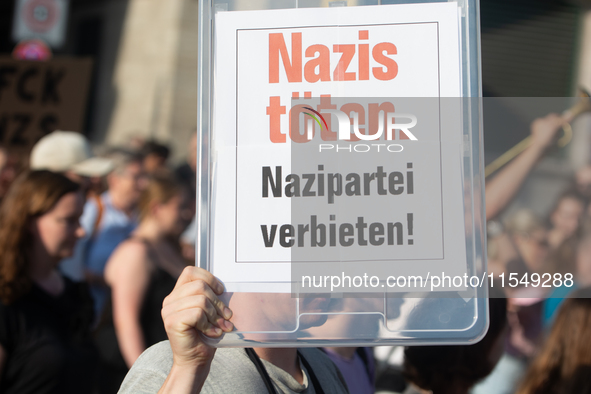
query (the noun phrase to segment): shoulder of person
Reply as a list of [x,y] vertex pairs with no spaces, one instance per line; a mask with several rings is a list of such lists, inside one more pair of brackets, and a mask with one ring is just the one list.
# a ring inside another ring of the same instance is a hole
[[[321,381],[321,383],[325,380],[338,385],[338,382],[346,390],[347,386],[345,380],[337,366],[333,362],[323,351],[318,348],[301,348],[299,350],[300,354],[309,364]],[[336,389],[330,391],[334,392]]]
[[[252,394],[266,393],[267,389],[263,378],[243,348],[218,348],[212,363],[209,375],[202,388],[201,394],[232,393],[236,392]],[[346,384],[336,366],[319,349],[309,348],[299,352],[308,362],[324,391],[328,393],[348,393]],[[295,393],[282,376],[288,375],[286,372],[276,367],[273,371],[270,367],[270,363],[262,360],[278,392],[285,393]],[[308,380],[308,388],[312,383]],[[311,392],[307,389],[303,393]],[[276,371],[281,371],[280,375]]]
[[[99,214],[99,208],[95,197],[92,196],[87,198],[84,206],[82,215],[80,218],[80,225],[84,228],[86,232],[91,231]],[[90,236],[92,234],[86,234],[86,236]]]
[[133,261],[139,264],[143,262],[147,259],[149,252],[149,246],[140,240],[133,238],[128,238],[120,244],[117,247],[114,251],[111,258],[112,260],[116,259],[126,261]]
[[[202,389],[202,394],[212,394],[222,392],[258,393],[267,391],[263,379],[243,348],[218,348],[212,363],[210,373]],[[323,352],[316,348],[305,348],[299,350],[302,357],[307,361],[326,392],[335,393],[347,393],[347,386],[340,372],[336,366]]]
[[87,210],[90,214],[91,213],[98,211],[99,205],[99,200],[100,198],[100,203],[103,204],[102,197],[103,196],[97,196],[93,194],[91,195],[87,195],[84,207],[85,214]]
[[[245,354],[244,349],[236,348],[219,348],[216,353],[208,376],[200,394],[227,392],[232,392],[226,390],[234,390],[233,392],[248,392],[256,393],[265,388],[264,384],[254,366]],[[147,349],[136,361],[126,376],[119,390],[120,394],[135,393],[141,394],[156,393],[162,387],[172,367],[173,361],[173,353],[168,340],[154,345]]]
[[315,369],[318,368],[322,370],[333,371],[338,371],[337,367],[327,355],[327,354],[318,348],[299,348],[298,350],[301,356],[304,357],[311,367]]
[[168,340],[157,343],[150,347],[141,354],[127,374],[119,390],[120,394],[132,393],[135,394],[152,394],[159,391],[167,377],[172,367],[173,361],[173,354]]
[[138,254],[143,257],[147,254],[150,247],[145,241],[136,237],[132,234],[129,238],[125,239],[117,248],[116,250],[123,254],[129,254],[134,255]]
[[109,282],[109,278],[114,279],[120,275],[125,275],[125,273],[134,273],[140,268],[148,266],[148,247],[143,242],[130,238],[121,243],[114,251],[109,259],[105,268],[105,277]]

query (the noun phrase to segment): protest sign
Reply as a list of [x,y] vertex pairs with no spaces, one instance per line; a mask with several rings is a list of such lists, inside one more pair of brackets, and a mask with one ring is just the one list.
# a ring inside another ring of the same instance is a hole
[[380,277],[389,273],[426,276],[432,270],[461,276],[467,269],[462,170],[463,139],[461,106],[453,99],[461,96],[461,53],[458,8],[456,3],[423,4],[313,9],[217,12],[215,27],[212,139],[213,166],[211,264],[213,273],[223,279],[229,291],[289,292],[303,278],[347,268],[352,273],[361,268]]
[[0,58],[0,143],[6,146],[22,148],[29,148],[43,136],[57,129],[78,131],[82,131],[91,74],[92,64],[92,59],[60,58],[45,62],[25,61],[14,60],[8,57]]

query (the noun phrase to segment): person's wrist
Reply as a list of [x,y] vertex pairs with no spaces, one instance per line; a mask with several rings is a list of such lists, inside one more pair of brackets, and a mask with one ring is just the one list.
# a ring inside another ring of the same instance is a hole
[[176,358],[173,358],[173,368],[178,371],[181,371],[189,373],[196,373],[202,370],[209,370],[210,365],[212,360],[208,359],[180,360]]
[[549,149],[552,144],[551,141],[549,144],[548,142],[538,141],[534,139],[530,145],[530,149],[531,149],[537,153],[541,154],[543,153],[548,149]]

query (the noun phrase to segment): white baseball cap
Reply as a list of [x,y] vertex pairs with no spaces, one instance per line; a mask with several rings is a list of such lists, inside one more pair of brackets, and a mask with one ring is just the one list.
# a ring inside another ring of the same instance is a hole
[[103,176],[109,173],[113,168],[113,164],[111,160],[93,156],[88,140],[81,134],[77,132],[57,130],[41,138],[33,147],[30,157],[30,167],[34,170],[49,170],[55,172],[63,172],[70,171],[78,175],[90,177]]

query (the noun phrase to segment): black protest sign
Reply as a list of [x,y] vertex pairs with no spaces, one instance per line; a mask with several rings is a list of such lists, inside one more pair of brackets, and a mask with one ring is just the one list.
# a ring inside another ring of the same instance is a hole
[[88,58],[59,58],[43,62],[14,60],[8,57],[0,57],[0,144],[16,148],[28,148],[45,135],[57,129],[78,131],[82,131],[92,67],[92,60]]

